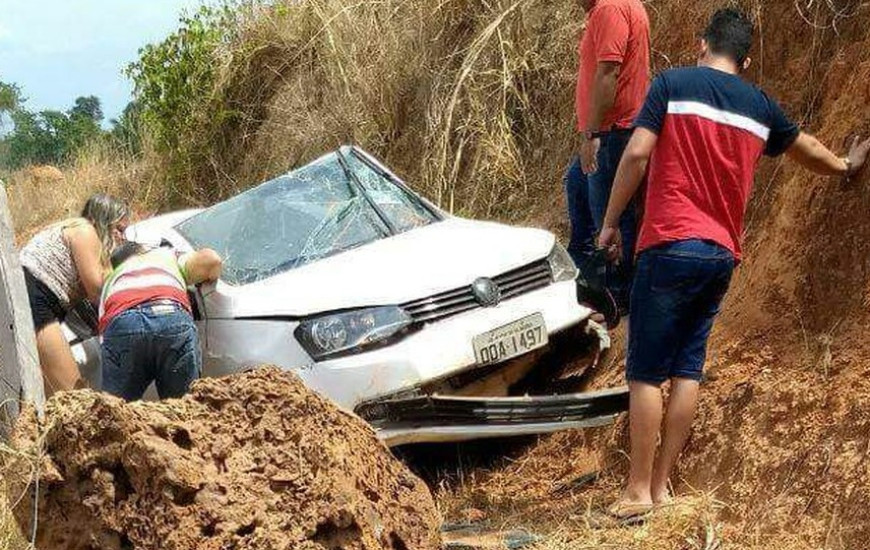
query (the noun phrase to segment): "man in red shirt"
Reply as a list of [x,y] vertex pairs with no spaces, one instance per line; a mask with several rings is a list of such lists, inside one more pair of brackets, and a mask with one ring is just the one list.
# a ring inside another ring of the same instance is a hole
[[[854,144],[846,157],[838,157],[788,119],[774,100],[739,76],[749,65],[754,24],[743,14],[729,8],[715,13],[701,39],[698,67],[667,70],[654,80],[617,173],[599,242],[616,256],[620,247],[619,219],[637,191],[645,172],[649,169],[644,214],[637,249],[636,275],[632,286],[627,368],[630,396],[631,467],[627,486],[610,513],[622,518],[640,515],[670,499],[668,485],[672,469],[687,439],[696,408],[708,337],[734,268],[740,259],[745,210],[759,157],[785,154],[811,171],[822,175],[850,177],[863,168],[870,149],[870,140]],[[662,383],[671,380],[667,410],[663,413]],[[663,434],[656,454],[663,419]]]
[[[585,0],[581,3],[588,13],[586,28],[579,45],[580,62],[576,90],[576,117],[580,141],[579,154],[575,156],[565,175],[566,196],[571,224],[571,238],[568,249],[581,271],[595,252],[594,237],[601,228],[615,172],[630,135],[632,124],[643,103],[649,80],[649,20],[641,0]],[[629,281],[637,223],[634,209],[630,206],[619,221],[626,248],[620,271],[611,279],[613,293],[623,309],[627,302]]]

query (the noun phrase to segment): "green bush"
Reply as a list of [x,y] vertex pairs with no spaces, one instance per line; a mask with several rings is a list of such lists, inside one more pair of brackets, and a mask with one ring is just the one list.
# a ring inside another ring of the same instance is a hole
[[183,15],[179,21],[179,28],[161,42],[147,45],[139,50],[140,58],[126,68],[126,74],[133,80],[135,97],[135,111],[128,113],[128,126],[133,126],[133,119],[138,118],[147,130],[157,151],[167,158],[172,177],[187,176],[186,169],[203,155],[201,140],[191,138],[203,124],[203,118],[218,116],[211,103],[218,73],[217,60],[221,49],[231,41],[239,8],[232,2],[228,1],[218,6],[204,6],[191,15]]

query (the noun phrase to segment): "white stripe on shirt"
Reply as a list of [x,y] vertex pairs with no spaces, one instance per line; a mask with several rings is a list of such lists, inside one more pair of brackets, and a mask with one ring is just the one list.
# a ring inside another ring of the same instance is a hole
[[727,111],[718,109],[704,103],[692,101],[670,101],[668,104],[667,113],[675,115],[693,115],[722,124],[750,132],[764,141],[768,140],[770,133],[770,128],[751,118],[742,115]]
[[152,273],[145,275],[121,276],[114,283],[106,294],[105,299],[116,293],[127,290],[153,287],[156,286],[166,286],[179,288],[184,290],[176,278],[169,274],[162,274]]

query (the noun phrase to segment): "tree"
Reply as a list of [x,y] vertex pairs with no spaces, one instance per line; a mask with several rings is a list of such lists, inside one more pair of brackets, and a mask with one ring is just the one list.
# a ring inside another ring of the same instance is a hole
[[12,130],[0,138],[0,165],[10,168],[17,168],[30,164],[59,164],[71,158],[89,142],[102,137],[104,133],[100,126],[103,116],[100,100],[94,96],[84,96],[76,99],[73,106],[68,111],[46,110],[35,113],[25,109],[18,86],[0,83],[0,114],[6,113],[12,123]]
[[89,119],[98,125],[101,123],[104,117],[101,106],[101,102],[98,97],[91,95],[76,98],[74,105],[69,112],[71,118],[82,117]]
[[100,100],[95,96],[77,97],[73,106],[67,112],[66,121],[55,119],[51,120],[48,128],[56,130],[56,135],[61,145],[62,151],[62,158],[67,158],[84,146],[88,142],[98,138],[102,133],[100,124],[103,119],[103,115]]
[[16,109],[22,102],[21,92],[19,87],[13,84],[8,84],[0,81],[0,113],[9,113]]
[[[20,89],[18,86],[0,81],[0,137],[2,137],[9,122],[12,112],[19,107],[23,100]],[[0,159],[5,153],[8,148],[0,146]],[[1,146],[3,141],[0,141]]]
[[125,72],[132,79],[134,86],[134,95],[140,107],[142,121],[147,123],[156,145],[163,151],[184,156],[187,146],[183,139],[186,131],[195,126],[197,116],[204,112],[210,112],[204,106],[208,103],[217,75],[216,53],[221,46],[231,41],[237,28],[237,0],[220,0],[215,6],[202,6],[193,15],[183,15],[180,19],[180,28],[159,43],[149,44],[139,50],[139,60],[129,65]]
[[135,100],[128,103],[119,118],[110,120],[112,127],[110,134],[111,138],[120,146],[130,153],[138,153],[141,149],[141,127],[142,123],[141,118],[142,109],[140,104]]
[[16,109],[11,114],[14,130],[3,140],[7,150],[7,158],[4,164],[12,168],[17,168],[30,163],[39,164],[49,162],[57,153],[56,142],[47,130],[41,114],[33,113],[23,109]]

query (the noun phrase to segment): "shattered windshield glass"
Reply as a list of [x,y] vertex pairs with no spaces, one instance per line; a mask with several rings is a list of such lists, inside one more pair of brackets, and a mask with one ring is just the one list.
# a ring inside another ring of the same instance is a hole
[[401,232],[428,224],[432,219],[431,212],[415,197],[411,196],[389,179],[389,175],[354,150],[350,153],[343,156],[358,182],[369,197],[397,231]]
[[416,198],[394,183],[354,150],[348,147],[205,210],[178,225],[176,229],[196,248],[208,247],[217,251],[224,260],[222,279],[231,284],[251,283],[361,245],[435,221],[437,216]]

